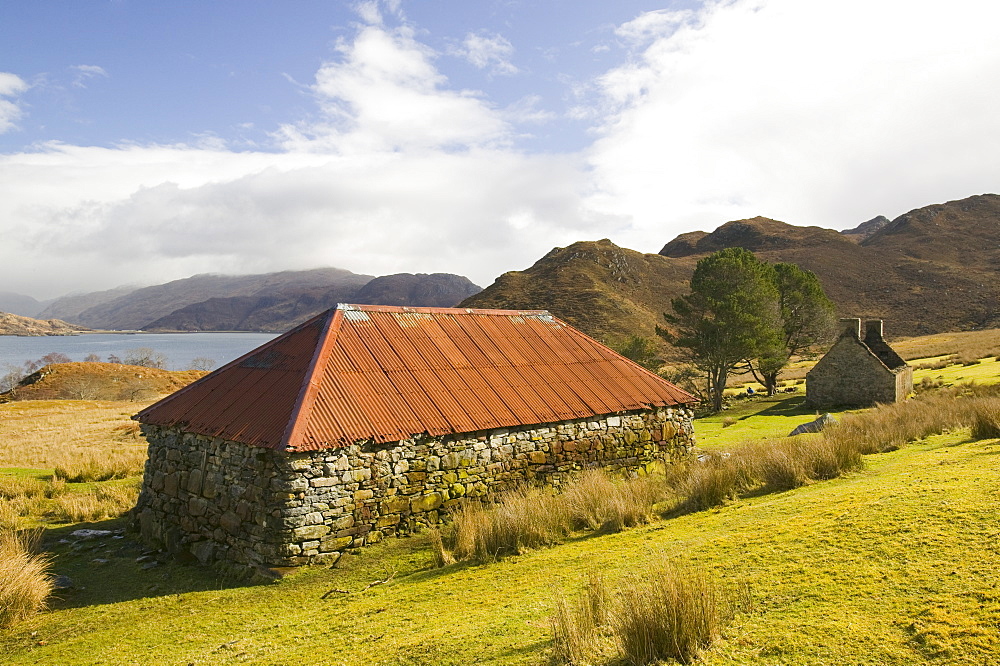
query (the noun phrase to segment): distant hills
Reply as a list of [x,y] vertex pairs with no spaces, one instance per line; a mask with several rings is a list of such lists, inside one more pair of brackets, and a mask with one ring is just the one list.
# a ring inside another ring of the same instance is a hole
[[607,240],[581,242],[551,251],[527,270],[503,274],[492,286],[462,302],[465,307],[544,308],[594,336],[610,342],[630,334],[651,335],[675,296],[685,293],[697,260],[724,247],[743,247],[772,262],[791,262],[816,273],[842,316],[882,317],[889,335],[916,335],[952,330],[1000,327],[1000,281],[995,280],[1000,263],[1000,195],[987,194],[913,210],[891,221],[878,217],[844,233],[818,227],[801,227],[762,217],[728,222],[712,232],[687,232],[666,243],[658,254],[644,254],[621,248]]
[[698,259],[725,247],[743,247],[772,262],[791,262],[816,273],[841,315],[884,318],[890,337],[1000,326],[1000,195],[986,194],[915,209],[893,220],[878,216],[844,232],[812,226],[798,226],[763,217],[727,222],[711,232],[693,231],[669,240],[656,255],[620,248],[609,240],[583,241],[551,251],[526,270],[505,273],[484,291],[461,275],[400,273],[378,277],[332,268],[242,276],[202,275],[148,287],[128,287],[60,298],[46,305],[16,294],[0,293],[0,310],[25,312],[44,307],[33,316],[43,320],[56,319],[92,329],[180,331],[282,331],[339,302],[415,306],[546,309],[598,339],[612,343],[634,334],[652,336],[673,298],[685,292]]
[[0,312],[8,313],[26,317],[34,317],[42,311],[46,304],[26,295],[10,292],[6,292],[0,291]]
[[420,306],[452,306],[481,289],[465,277],[448,274],[402,274],[374,277],[336,268],[320,269],[239,276],[206,274],[142,288],[129,287],[64,297],[51,302],[38,316],[44,318],[58,318],[93,329],[114,330],[140,330],[219,331],[224,330],[283,331],[340,302]]
[[264,289],[252,296],[213,298],[181,308],[144,326],[145,330],[219,331],[228,330],[283,331],[340,302],[363,304],[439,307],[452,307],[467,296],[478,292],[480,288],[464,277],[450,274],[413,274],[403,273],[367,279],[358,286],[356,281],[326,287],[294,288],[285,287],[277,291]]

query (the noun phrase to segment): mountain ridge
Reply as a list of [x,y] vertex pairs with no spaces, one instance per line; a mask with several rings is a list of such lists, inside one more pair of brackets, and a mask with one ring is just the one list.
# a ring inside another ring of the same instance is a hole
[[[1000,263],[1000,195],[986,194],[910,210],[859,240],[837,231],[813,226],[798,226],[762,217],[727,222],[711,232],[695,231],[679,234],[654,255],[619,248],[608,240],[577,242],[565,248],[555,248],[524,271],[506,273],[481,292],[461,302],[463,307],[546,309],[589,334],[609,342],[631,335],[652,336],[673,298],[685,292],[698,259],[725,247],[745,247],[769,262],[789,262],[815,272],[841,315],[885,318],[888,334],[893,336],[925,334],[953,330],[1000,327],[1000,286],[994,278]],[[608,265],[587,258],[603,254],[625,257],[634,274],[628,279],[645,284],[642,289],[629,289]],[[577,286],[566,277],[579,275]]]

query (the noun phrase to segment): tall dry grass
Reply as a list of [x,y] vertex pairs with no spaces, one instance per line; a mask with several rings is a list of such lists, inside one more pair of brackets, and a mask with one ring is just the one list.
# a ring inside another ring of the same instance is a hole
[[983,398],[972,415],[970,424],[972,437],[976,439],[985,439],[1000,438],[1000,398]]
[[53,583],[49,573],[50,559],[45,555],[37,552],[37,546],[40,535],[37,531],[20,532],[6,529],[0,529],[0,629],[6,629],[40,611],[45,605],[45,601],[52,591]]
[[468,503],[456,513],[454,520],[454,557],[459,560],[493,561],[505,555],[519,554],[529,549],[554,543],[566,536],[570,530],[570,520],[565,504],[549,491],[535,487],[526,487],[504,493],[494,507],[486,508],[479,504]]
[[573,478],[559,498],[569,516],[573,528],[610,533],[648,522],[652,515],[654,506],[667,498],[667,488],[660,474],[647,474],[624,480],[613,478],[602,469],[592,469],[584,472]]
[[612,614],[613,596],[601,574],[591,571],[584,593],[574,598],[561,591],[556,591],[554,599],[554,613],[550,620],[550,626],[553,633],[554,656],[557,662],[568,664],[585,664],[597,650],[601,629],[608,625]]
[[139,490],[138,480],[129,483],[97,484],[82,488],[70,488],[65,481],[57,479],[45,481],[34,478],[0,475],[0,529],[14,530],[43,521],[58,523],[92,522],[122,516],[135,505]]
[[123,464],[132,470],[141,470],[146,454],[146,444],[138,435],[135,422],[130,418],[142,405],[130,402],[43,401],[23,401],[0,404],[0,467],[22,467],[42,469],[62,468],[71,473],[75,469],[91,466],[91,461],[110,460],[115,468]]
[[597,469],[584,472],[573,478],[559,494],[537,487],[525,487],[503,493],[492,507],[470,502],[455,513],[453,525],[453,556],[458,560],[492,561],[505,555],[520,554],[526,550],[557,543],[575,530],[614,532],[647,522],[651,519],[655,506],[667,499],[670,489],[664,482],[662,474],[650,474],[624,480],[614,479],[605,471]]
[[574,598],[562,593],[556,594],[551,626],[555,662],[567,664],[592,664],[605,645],[612,645],[618,659],[630,664],[643,665],[672,660],[689,663],[718,636],[722,628],[733,616],[734,605],[705,572],[696,567],[664,558],[650,570],[628,576],[613,589],[609,588],[601,577],[592,574],[582,594]]
[[145,447],[106,451],[100,455],[92,453],[78,453],[74,459],[66,460],[54,467],[54,477],[72,483],[97,482],[131,477],[142,475],[147,454]]
[[748,492],[789,490],[813,481],[830,479],[860,468],[863,463],[863,456],[895,450],[910,442],[963,427],[971,427],[974,438],[1000,437],[1000,386],[964,385],[923,394],[916,399],[843,416],[840,422],[827,428],[820,434],[748,443],[730,452],[715,452],[679,468],[672,476],[671,481],[680,499],[676,508],[686,511],[702,510],[716,506]]
[[701,570],[669,560],[663,560],[654,570],[629,577],[621,587],[621,602],[613,619],[614,631],[627,662],[638,666],[653,663],[658,660],[673,659],[685,664],[689,663],[718,636],[725,616],[722,600],[713,581]]
[[909,442],[961,427],[971,427],[975,438],[1000,436],[1000,386],[967,385],[922,395],[916,399],[844,416],[840,422],[817,434],[748,443],[732,451],[708,453],[700,459],[672,465],[665,475],[647,475],[627,480],[615,480],[602,470],[591,470],[576,476],[559,495],[537,488],[525,488],[502,495],[494,507],[468,503],[455,515],[452,552],[441,543],[437,561],[443,566],[453,552],[454,559],[490,562],[500,557],[555,543],[575,530],[611,532],[648,522],[658,507],[682,512],[708,509],[750,492],[782,492],[816,481],[832,479],[863,466],[863,456],[893,450]]

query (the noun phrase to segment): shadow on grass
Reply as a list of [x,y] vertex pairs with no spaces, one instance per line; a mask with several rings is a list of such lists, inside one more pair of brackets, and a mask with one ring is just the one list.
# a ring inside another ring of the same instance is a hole
[[47,528],[42,546],[52,557],[51,571],[54,575],[68,577],[73,585],[66,589],[57,589],[50,599],[50,607],[58,609],[101,605],[152,597],[247,586],[252,583],[223,575],[212,567],[178,564],[167,553],[153,552],[129,533],[82,539],[71,536],[74,531],[87,529],[117,532],[125,527],[125,518]]
[[763,409],[747,415],[740,417],[741,420],[754,416],[797,416],[812,415],[816,414],[815,408],[806,405],[804,396],[795,396],[797,397],[776,400],[769,406]]

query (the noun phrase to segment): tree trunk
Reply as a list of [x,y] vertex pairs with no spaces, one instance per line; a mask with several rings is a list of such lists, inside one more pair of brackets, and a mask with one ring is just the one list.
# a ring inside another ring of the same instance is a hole
[[719,412],[722,410],[723,394],[728,376],[728,370],[724,368],[713,370],[711,381],[711,394],[713,405],[713,412]]

